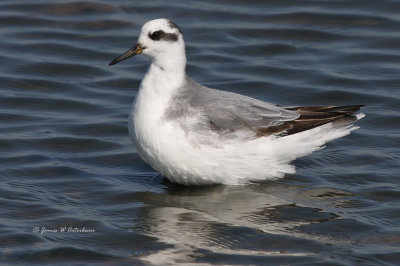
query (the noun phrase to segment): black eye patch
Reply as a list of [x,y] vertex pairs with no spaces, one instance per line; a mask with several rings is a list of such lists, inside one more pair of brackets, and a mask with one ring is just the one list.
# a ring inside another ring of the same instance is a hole
[[149,37],[153,40],[159,40],[161,39],[164,34],[165,36],[165,32],[161,30],[157,31],[156,31],[152,33],[149,33]]
[[161,40],[172,41],[176,41],[178,40],[178,36],[176,34],[172,33],[165,33],[164,31],[160,30],[154,32],[153,33],[149,33],[149,38],[150,38],[155,41]]

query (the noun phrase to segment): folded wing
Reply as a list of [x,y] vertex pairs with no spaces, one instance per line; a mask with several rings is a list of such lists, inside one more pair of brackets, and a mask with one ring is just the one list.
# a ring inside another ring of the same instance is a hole
[[188,78],[186,89],[173,100],[180,105],[174,107],[175,115],[184,113],[188,110],[193,109],[199,110],[209,123],[209,128],[220,135],[230,135],[242,132],[251,133],[254,137],[271,136],[269,135],[283,136],[298,133],[307,130],[338,120],[345,120],[349,122],[355,120],[354,113],[358,111],[362,105],[346,106],[287,107],[279,106],[238,94],[230,92],[216,90],[205,87]]

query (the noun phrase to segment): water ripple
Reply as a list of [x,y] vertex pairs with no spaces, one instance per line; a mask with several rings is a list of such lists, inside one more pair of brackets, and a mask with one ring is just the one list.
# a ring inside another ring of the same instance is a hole
[[[399,2],[390,0],[376,1],[308,1],[177,1],[51,1],[0,1],[0,62],[0,155],[0,231],[1,261],[6,264],[177,264],[330,264],[335,265],[372,264],[397,264],[399,256],[399,175],[400,73]],[[276,181],[262,182],[241,187],[216,186],[199,188],[189,188],[171,184],[142,161],[130,139],[127,130],[128,111],[148,65],[148,60],[137,57],[112,69],[106,66],[111,59],[136,43],[141,24],[157,17],[170,17],[182,28],[187,46],[189,75],[205,85],[287,105],[334,105],[367,104],[363,111],[367,116],[358,123],[361,128],[344,138],[329,143],[325,149],[296,161],[297,173]],[[90,233],[33,232],[38,229],[83,228],[95,230]]]

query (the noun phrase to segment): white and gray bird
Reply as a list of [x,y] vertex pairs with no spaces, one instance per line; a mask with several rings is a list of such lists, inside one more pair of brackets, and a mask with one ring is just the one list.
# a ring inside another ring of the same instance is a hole
[[276,179],[295,172],[294,166],[290,164],[296,158],[307,155],[321,148],[326,142],[346,135],[357,128],[351,124],[364,114],[355,114],[362,105],[343,106],[283,107],[234,93],[208,88],[189,78],[186,73],[186,61],[185,44],[181,30],[175,23],[167,19],[155,19],[143,25],[137,44],[132,48],[108,64],[113,65],[134,55],[143,54],[151,58],[151,64],[142,81],[137,95],[130,111],[129,122],[129,133],[141,157],[151,166],[171,181],[186,185],[221,184],[242,184],[258,180]]

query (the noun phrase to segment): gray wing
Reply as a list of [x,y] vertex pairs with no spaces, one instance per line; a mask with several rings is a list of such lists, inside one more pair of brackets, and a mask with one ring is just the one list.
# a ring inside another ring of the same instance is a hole
[[205,87],[189,78],[188,77],[185,86],[175,98],[174,110],[169,114],[179,115],[194,109],[200,111],[203,116],[208,119],[210,128],[221,134],[232,133],[239,131],[253,131],[256,135],[260,130],[264,131],[271,127],[274,128],[283,124],[287,121],[292,121],[299,117],[299,113],[294,110],[288,110],[275,105],[252,98],[238,94],[229,92],[216,90]]

